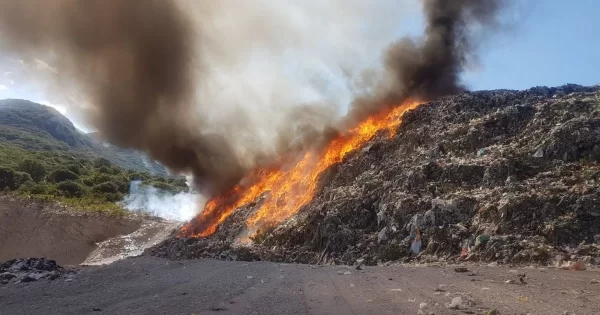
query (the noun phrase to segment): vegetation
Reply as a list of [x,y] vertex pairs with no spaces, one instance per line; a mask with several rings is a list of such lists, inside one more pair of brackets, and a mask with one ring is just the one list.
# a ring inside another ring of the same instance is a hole
[[104,145],[96,139],[77,130],[70,121],[52,108],[21,100],[0,100],[0,192],[10,193],[37,199],[64,203],[80,209],[118,213],[124,212],[117,203],[129,192],[131,181],[139,180],[146,184],[174,193],[188,190],[184,176],[168,177],[163,167],[148,160],[137,152]]
[[7,99],[0,101],[0,143],[12,144],[28,150],[45,151],[57,151],[73,153],[86,156],[100,157],[113,164],[127,169],[131,169],[163,175],[167,175],[166,170],[160,165],[147,159],[144,155],[138,152],[107,145],[100,140],[100,135],[96,133],[86,134],[76,129],[72,123],[64,116],[52,108],[24,100]]
[[59,151],[36,151],[26,150],[18,146],[0,142],[0,190],[40,199],[58,201],[98,211],[103,208],[112,212],[118,212],[118,207],[115,202],[121,200],[129,191],[131,181],[139,180],[146,184],[174,193],[188,190],[185,180],[182,176],[172,177],[164,177],[148,173],[125,169],[115,165],[103,158],[90,159],[83,157],[78,157]]

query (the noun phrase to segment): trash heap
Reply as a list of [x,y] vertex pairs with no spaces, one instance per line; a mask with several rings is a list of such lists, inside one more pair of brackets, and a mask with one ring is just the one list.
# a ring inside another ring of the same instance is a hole
[[213,236],[201,239],[181,239],[173,237],[149,250],[149,254],[178,259],[209,257],[225,259],[256,260],[260,259],[287,262],[352,264],[361,259],[370,265],[392,261],[495,261],[501,263],[557,263],[576,260],[600,265],[600,87],[565,86],[554,88],[538,87],[523,91],[500,90],[472,92],[441,98],[421,106],[406,114],[396,136],[389,140],[382,134],[325,172],[320,180],[320,190],[312,201],[287,222],[257,233],[250,244],[237,244],[236,240],[244,230],[245,218],[260,206],[260,201],[241,209],[227,219]]
[[28,258],[24,259],[13,259],[0,264],[0,285],[4,285],[12,283],[24,283],[42,280],[52,281],[66,275],[75,273],[76,270],[66,269],[59,265],[53,260],[42,258]]

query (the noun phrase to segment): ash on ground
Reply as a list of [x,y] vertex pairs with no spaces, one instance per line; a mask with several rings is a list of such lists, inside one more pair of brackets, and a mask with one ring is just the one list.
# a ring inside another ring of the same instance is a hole
[[24,283],[43,280],[52,281],[75,273],[75,269],[67,269],[59,265],[53,260],[42,258],[27,258],[25,259],[13,259],[0,264],[0,285],[4,285],[12,283]]
[[504,90],[471,92],[442,98],[423,105],[406,114],[396,136],[389,140],[383,135],[374,139],[323,174],[316,197],[287,222],[259,233],[250,245],[236,245],[236,239],[244,230],[246,217],[258,208],[260,201],[241,209],[227,219],[211,237],[199,239],[180,239],[174,236],[147,251],[148,254],[177,259],[208,257],[243,260],[270,260],[283,262],[352,264],[359,260],[371,265],[393,261],[495,261],[501,263],[559,263],[563,261],[583,261],[588,264],[600,264],[600,87],[566,85],[556,88],[538,87],[523,91]]

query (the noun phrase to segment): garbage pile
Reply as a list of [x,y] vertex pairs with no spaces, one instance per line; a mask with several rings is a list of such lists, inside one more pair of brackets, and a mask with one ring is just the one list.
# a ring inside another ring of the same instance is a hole
[[66,275],[75,273],[75,270],[66,269],[59,265],[53,260],[42,258],[28,258],[24,259],[13,259],[0,264],[0,285],[4,285],[12,283],[23,283],[32,282],[40,280],[45,280],[52,281]]
[[224,222],[212,237],[200,239],[180,239],[173,237],[151,249],[150,254],[177,259],[206,257],[246,260],[262,259],[287,262],[352,264],[361,259],[370,265],[392,261],[495,261],[501,263],[553,263],[579,260],[589,264],[600,264],[600,87],[565,86],[554,88],[538,87],[523,91],[502,90],[471,92],[442,98],[420,106],[405,115],[396,136],[391,139],[378,137],[331,168],[322,176],[320,192],[299,213],[283,224],[258,233],[251,244],[237,244],[236,240],[244,228],[244,220],[260,202],[239,210]]

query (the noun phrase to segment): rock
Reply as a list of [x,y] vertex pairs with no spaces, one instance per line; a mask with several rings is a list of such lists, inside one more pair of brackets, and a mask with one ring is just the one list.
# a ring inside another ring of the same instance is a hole
[[507,280],[503,283],[510,284],[515,284],[515,281],[513,280],[509,280],[511,279]]
[[590,280],[590,284],[600,284],[600,280],[595,279],[591,279],[593,280]]
[[458,273],[464,273],[469,271],[468,268],[464,267],[456,267],[458,268],[454,268],[454,271]]

